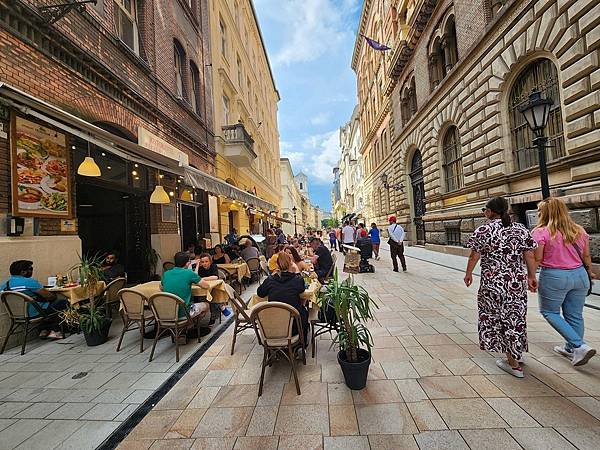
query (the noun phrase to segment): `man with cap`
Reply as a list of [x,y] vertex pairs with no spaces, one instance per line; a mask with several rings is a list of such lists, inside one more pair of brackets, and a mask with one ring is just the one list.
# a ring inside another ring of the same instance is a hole
[[393,215],[389,217],[389,223],[388,232],[389,238],[388,242],[390,249],[394,272],[399,272],[398,267],[397,258],[399,256],[403,271],[406,271],[406,263],[404,255],[404,247],[403,242],[405,234],[403,227],[399,224],[397,222],[396,216]]

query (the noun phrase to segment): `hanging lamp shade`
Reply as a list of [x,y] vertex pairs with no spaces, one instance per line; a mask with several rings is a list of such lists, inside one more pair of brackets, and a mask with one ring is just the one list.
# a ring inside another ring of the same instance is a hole
[[186,201],[192,201],[192,196],[190,190],[186,189],[181,193],[181,200]]
[[239,211],[239,210],[238,206],[234,203],[233,203],[229,206],[229,210],[232,211]]
[[77,172],[79,175],[93,177],[97,177],[101,176],[101,171],[99,167],[91,156],[86,156],[82,162],[78,167]]
[[165,191],[163,186],[159,185],[157,185],[152,193],[150,197],[150,203],[155,204],[168,204],[170,203],[170,199],[169,194]]

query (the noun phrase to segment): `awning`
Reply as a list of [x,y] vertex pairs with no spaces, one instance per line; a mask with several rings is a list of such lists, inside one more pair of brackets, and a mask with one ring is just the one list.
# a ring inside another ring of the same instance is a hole
[[192,167],[185,167],[184,174],[185,182],[193,187],[204,190],[211,193],[224,196],[233,200],[237,200],[267,211],[277,210],[276,206],[252,194],[248,193],[213,176]]
[[35,117],[53,126],[87,141],[124,159],[136,162],[161,170],[181,175],[183,171],[180,162],[162,155],[121,137],[113,134],[76,116],[18,89],[0,81],[0,98],[3,102],[16,109],[25,115]]

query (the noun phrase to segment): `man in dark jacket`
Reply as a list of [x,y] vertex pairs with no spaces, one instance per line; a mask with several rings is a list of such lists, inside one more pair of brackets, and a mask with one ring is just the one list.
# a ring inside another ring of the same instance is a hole
[[316,273],[320,282],[323,283],[333,264],[333,261],[330,250],[325,247],[320,239],[314,236],[310,241],[310,245],[313,250],[314,254],[312,258],[312,262]]
[[[257,290],[257,295],[261,297],[268,297],[270,301],[275,301],[285,303],[293,307],[299,312],[303,329],[304,342],[305,346],[309,343],[307,341],[308,333],[308,312],[300,296],[305,290],[304,280],[299,274],[291,273],[292,260],[289,254],[283,252],[278,255],[277,261],[279,272],[266,278]],[[294,322],[292,334],[297,336],[298,330]]]

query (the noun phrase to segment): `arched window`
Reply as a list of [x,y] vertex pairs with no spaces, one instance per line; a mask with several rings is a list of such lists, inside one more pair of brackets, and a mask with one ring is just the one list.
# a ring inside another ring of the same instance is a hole
[[435,33],[437,33],[429,47],[429,63],[430,85],[432,90],[440,84],[447,74],[456,64],[458,60],[458,56],[456,30],[454,14],[452,12],[446,21],[443,30],[437,29]]
[[446,76],[446,64],[444,51],[442,47],[442,43],[439,37],[434,40],[430,53],[429,62],[430,86],[432,90],[436,88],[440,83],[442,79]]
[[463,177],[462,155],[459,132],[456,126],[451,126],[446,132],[443,139],[442,158],[443,156],[443,170],[445,181],[446,192],[451,192],[462,188],[464,184]]
[[414,76],[410,78],[410,83],[406,82],[402,90],[401,107],[401,114],[402,124],[404,125],[415,115],[417,110],[415,77]]
[[387,130],[384,130],[382,134],[382,140],[381,138],[382,146],[382,156],[385,157],[389,152],[389,143]]
[[458,60],[458,55],[456,33],[455,19],[453,15],[449,17],[449,18],[446,24],[442,40],[442,46],[445,54],[446,72],[449,72],[456,64]]
[[509,102],[512,145],[517,171],[536,166],[538,162],[536,150],[532,149],[533,133],[529,128],[523,114],[518,111],[519,106],[528,102],[529,95],[534,88],[541,92],[543,98],[550,98],[554,102],[549,116],[548,123],[545,133],[549,140],[546,156],[549,161],[565,156],[565,148],[558,78],[557,70],[553,62],[543,57],[531,63],[523,69],[515,81],[510,92]]
[[179,97],[184,98],[185,94],[185,63],[186,59],[185,56],[185,52],[182,46],[178,40],[174,40],[174,65],[175,73],[176,95]]
[[199,114],[201,110],[200,108],[201,104],[200,74],[198,68],[194,62],[190,60],[190,80],[191,94],[190,103],[192,107],[193,111]]
[[282,218],[287,219],[289,218],[289,213],[285,212],[282,214]]

